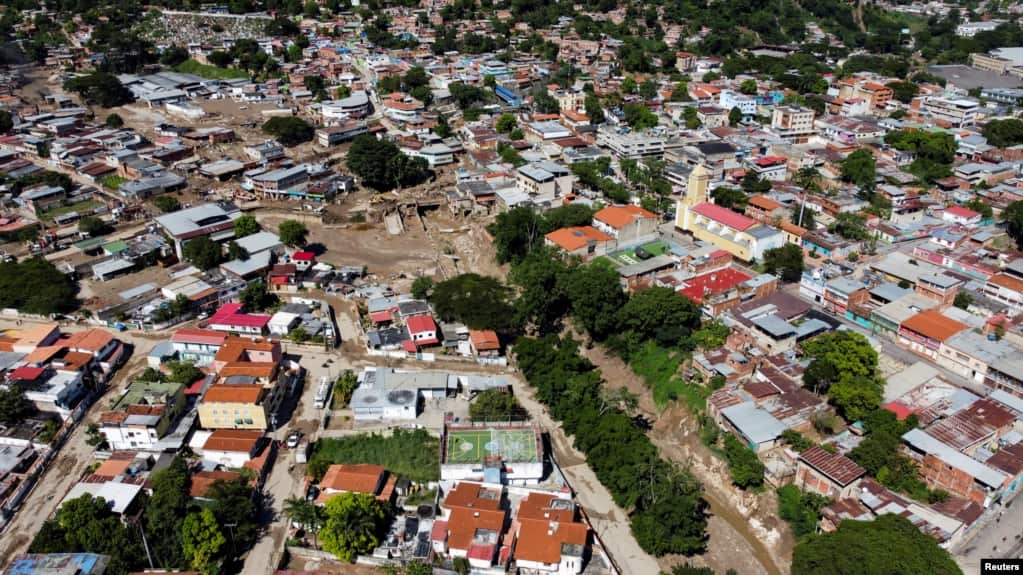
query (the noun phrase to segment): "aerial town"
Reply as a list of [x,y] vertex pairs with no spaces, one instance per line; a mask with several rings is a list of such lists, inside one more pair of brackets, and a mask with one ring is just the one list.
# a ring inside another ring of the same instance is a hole
[[6,575],[470,575],[978,575],[1023,569],[1023,420],[1023,117],[1023,4],[1015,2],[875,2],[558,0],[231,0],[226,4],[174,0],[12,1],[0,5],[0,573]]

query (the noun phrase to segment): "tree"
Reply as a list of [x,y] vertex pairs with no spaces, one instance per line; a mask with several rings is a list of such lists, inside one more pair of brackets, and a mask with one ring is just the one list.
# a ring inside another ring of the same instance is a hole
[[120,115],[116,113],[111,113],[106,117],[105,124],[107,127],[116,129],[121,128],[124,124],[124,122]]
[[280,116],[272,118],[263,124],[262,129],[263,132],[272,136],[283,145],[290,147],[312,140],[315,131],[312,125],[300,118],[292,116]]
[[236,238],[242,238],[259,232],[261,228],[254,216],[250,215],[244,215],[234,220],[234,234]]
[[584,107],[585,113],[591,124],[597,125],[603,123],[606,119],[603,107],[598,97],[591,93],[592,94],[587,94],[584,100]]
[[[543,245],[544,235],[550,230],[545,230],[543,220],[539,214],[529,207],[515,207],[510,210],[499,213],[495,221],[489,228],[496,251],[496,258],[499,263],[514,263],[527,255],[534,247]],[[1023,230],[1023,208],[1021,210],[1021,230]]]
[[499,133],[505,134],[511,132],[517,125],[517,120],[514,114],[506,113],[499,117],[495,124],[495,130]]
[[233,525],[228,532],[235,555],[252,546],[259,537],[259,525],[257,521],[257,513],[254,490],[243,477],[235,480],[216,480],[207,491],[208,508],[213,514],[219,526]]
[[503,331],[511,328],[514,314],[510,301],[510,290],[494,277],[467,272],[436,284],[431,295],[431,301],[438,316],[444,321],[459,321],[464,323],[471,329],[488,329]]
[[334,496],[328,500],[324,507],[325,524],[321,531],[321,536],[323,549],[333,554],[343,561],[352,561],[358,555],[368,553],[378,546],[387,527],[388,515],[383,503],[371,495],[351,492],[347,492]]
[[205,575],[219,571],[217,563],[221,556],[222,550],[226,542],[226,538],[220,530],[213,512],[209,508],[205,508],[200,511],[189,513],[182,524],[182,548],[184,556],[191,566]]
[[907,104],[910,103],[919,91],[919,87],[915,83],[906,81],[897,81],[886,84],[888,88],[892,89],[894,98],[900,102]]
[[813,192],[820,191],[820,183],[821,175],[818,169],[813,166],[806,166],[799,169],[793,177],[793,182],[805,190]]
[[222,260],[221,246],[206,236],[200,236],[187,242],[182,251],[184,259],[203,270],[211,269],[217,266]]
[[728,118],[729,125],[733,127],[737,126],[742,121],[743,117],[742,111],[736,106],[729,111]]
[[413,282],[411,288],[411,294],[416,299],[427,299],[434,286],[434,280],[428,276],[418,276]]
[[12,425],[19,422],[36,411],[35,405],[25,395],[24,389],[20,386],[16,384],[12,384],[4,388],[0,388],[0,423],[7,425]]
[[234,57],[229,53],[219,50],[213,50],[207,57],[207,61],[211,64],[218,67],[225,68],[231,65],[234,61]]
[[236,260],[245,261],[249,259],[250,255],[247,249],[237,243],[238,242],[233,240],[229,242],[227,250],[227,260]]
[[151,478],[152,494],[147,502],[145,510],[146,531],[150,544],[150,549],[154,562],[158,566],[168,568],[180,568],[186,566],[181,544],[181,527],[191,502],[189,494],[190,484],[190,476],[184,459],[176,456],[169,466],[154,473]]
[[983,128],[983,136],[987,139],[989,144],[1001,148],[1017,145],[1023,142],[1023,121],[1016,118],[1011,118],[1002,120],[991,120],[986,123]]
[[876,161],[870,150],[866,148],[860,148],[846,157],[841,166],[841,179],[846,182],[852,183],[864,189],[872,190],[875,186],[876,174]]
[[725,434],[724,441],[725,458],[728,463],[733,483],[743,489],[762,486],[764,479],[765,467],[753,450],[742,444],[733,434]]
[[802,538],[816,533],[820,517],[820,510],[831,501],[828,498],[815,493],[803,492],[793,484],[789,484],[777,489],[779,504],[779,516],[788,522],[797,538]]
[[561,325],[561,321],[568,314],[571,304],[561,279],[568,273],[568,266],[558,253],[552,248],[543,247],[529,253],[513,267],[509,275],[509,282],[518,288],[518,296],[515,301],[515,324],[529,327],[542,335],[559,332]]
[[1015,241],[1019,249],[1023,250],[1023,201],[1017,201],[1008,205],[1002,214],[1002,218],[1006,225],[1007,234]]
[[981,214],[983,219],[990,220],[993,216],[993,209],[979,197],[975,197],[964,205],[965,208],[972,210]]
[[722,186],[712,189],[710,195],[715,204],[739,213],[743,213],[749,199],[746,193],[740,189],[726,186]]
[[181,209],[181,205],[178,199],[174,196],[165,194],[156,197],[153,201],[155,207],[163,213],[169,213],[177,211]]
[[45,521],[29,548],[30,553],[96,553],[110,556],[106,573],[123,574],[142,569],[145,562],[145,555],[135,529],[130,530],[111,510],[103,498],[86,495],[63,502],[55,517]]
[[513,394],[508,391],[499,389],[488,389],[479,394],[470,405],[470,418],[474,421],[520,421],[529,419],[528,413],[519,403]]
[[37,257],[19,262],[0,262],[0,308],[14,308],[26,313],[47,315],[55,313],[68,313],[78,308],[77,291],[77,284],[67,275],[58,270],[52,263],[42,258]]
[[308,230],[304,224],[295,220],[287,220],[280,223],[278,229],[278,234],[283,244],[292,247],[301,247],[305,246],[307,242]]
[[753,195],[764,194],[770,192],[772,188],[771,182],[765,178],[758,177],[754,171],[747,171],[740,183],[742,190],[748,194]]
[[263,311],[272,308],[279,302],[279,298],[274,294],[269,292],[265,283],[261,278],[247,285],[239,294],[239,301],[243,304],[243,308],[248,312],[253,313]]
[[646,106],[642,104],[626,104],[624,108],[624,121],[631,127],[636,130],[641,130],[657,126],[659,121],[657,116]]
[[618,272],[610,266],[598,265],[576,267],[573,272],[565,275],[562,281],[571,305],[572,314],[582,327],[596,340],[601,341],[618,329],[618,311],[625,303],[626,297],[621,288]]
[[694,106],[688,106],[683,111],[683,119],[686,128],[692,130],[698,128],[703,124],[699,117],[697,108]]
[[753,95],[757,93],[758,89],[757,83],[755,79],[746,79],[740,83],[739,90],[742,94]]
[[935,539],[923,533],[907,519],[897,514],[884,514],[871,521],[843,520],[837,531],[809,538],[796,545],[793,556],[792,575],[878,575],[895,573],[926,573],[934,575],[961,575],[961,571],[947,551],[941,548]]
[[114,228],[108,223],[96,216],[87,215],[80,218],[78,222],[78,227],[79,231],[86,234],[91,237],[96,237],[110,233]]
[[811,360],[803,376],[804,386],[818,393],[826,392],[830,400],[848,421],[855,421],[861,419],[880,404],[882,398],[883,382],[877,375],[877,353],[863,335],[852,331],[840,331],[821,335],[802,343],[802,350]]
[[670,288],[654,286],[635,293],[620,309],[617,320],[619,331],[630,331],[638,335],[641,340],[668,339],[662,344],[676,345],[681,338],[689,336],[693,330],[699,327],[701,314],[700,309],[688,298],[680,295]]
[[643,82],[639,87],[639,94],[643,99],[648,101],[656,98],[657,94],[657,84],[655,80],[651,78]]
[[5,134],[9,133],[13,128],[13,118],[10,112],[6,110],[0,110],[0,133]]
[[969,292],[961,291],[956,294],[953,303],[953,305],[958,308],[965,310],[967,310],[973,302],[973,297]]
[[169,372],[167,377],[168,381],[189,385],[206,376],[205,374],[190,361],[171,361],[166,364]]
[[546,89],[542,89],[533,94],[533,107],[536,112],[543,114],[556,114],[560,112],[560,106],[557,100],[548,93]]
[[346,160],[347,166],[357,176],[361,178],[363,184],[378,191],[386,191],[397,187],[415,185],[427,179],[430,173],[426,163],[422,158],[411,158],[406,155],[392,142],[378,139],[370,135],[363,135],[354,139]]
[[866,226],[866,217],[858,213],[847,212],[843,212],[838,215],[832,227],[831,231],[849,240],[860,241],[866,240],[869,236],[869,231]]
[[786,243],[783,247],[767,250],[764,254],[764,272],[776,275],[784,282],[795,282],[800,280],[804,267],[804,256],[802,248],[794,244]]
[[131,103],[134,99],[132,92],[125,87],[114,74],[96,71],[86,75],[73,77],[64,83],[64,88],[69,91],[77,93],[87,104],[100,106],[106,108],[111,108]]
[[314,548],[318,548],[317,537],[323,525],[324,521],[322,510],[319,506],[312,502],[300,497],[290,497],[284,501],[284,506],[283,511],[293,523],[298,525],[309,533],[313,535]]

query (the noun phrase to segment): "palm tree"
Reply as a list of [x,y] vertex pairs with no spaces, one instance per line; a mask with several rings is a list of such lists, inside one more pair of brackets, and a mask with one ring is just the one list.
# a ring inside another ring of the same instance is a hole
[[299,497],[290,497],[284,501],[284,513],[295,523],[299,524],[304,529],[312,534],[313,538],[314,548],[318,548],[317,535],[318,531],[322,528],[323,520],[321,509],[313,503]]
[[793,178],[793,181],[798,185],[808,191],[819,191],[820,187],[819,181],[821,177],[821,175],[817,168],[812,166],[808,166],[806,167],[800,168]]

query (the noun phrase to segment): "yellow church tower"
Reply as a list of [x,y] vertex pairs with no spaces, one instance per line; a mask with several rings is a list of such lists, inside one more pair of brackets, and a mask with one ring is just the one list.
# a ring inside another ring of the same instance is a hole
[[688,177],[687,188],[683,198],[679,200],[676,211],[676,227],[689,231],[689,212],[692,207],[708,201],[708,192],[710,180],[710,174],[702,163],[695,166]]

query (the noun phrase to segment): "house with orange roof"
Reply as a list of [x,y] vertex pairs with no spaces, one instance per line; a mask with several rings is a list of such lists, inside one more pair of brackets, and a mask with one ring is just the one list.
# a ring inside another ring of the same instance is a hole
[[901,346],[932,360],[936,358],[943,343],[950,338],[963,331],[969,329],[967,325],[946,316],[935,308],[918,313],[906,319],[900,324],[898,332],[898,342]]
[[199,454],[204,461],[234,469],[245,467],[250,462],[257,458],[272,442],[262,430],[248,429],[217,429],[210,431],[196,431],[193,435],[190,445],[195,453]]
[[384,502],[390,503],[394,497],[397,477],[386,470],[383,466],[368,464],[337,464],[329,466],[319,485],[320,493],[315,503],[322,505],[336,495],[349,492],[373,495],[377,499]]
[[497,334],[494,330],[469,330],[469,341],[472,353],[481,361],[495,360],[502,357],[500,340]]
[[754,195],[749,198],[745,211],[747,216],[762,223],[772,223],[779,218],[784,218],[787,211],[782,204],[762,195]]
[[175,382],[157,382],[135,381],[130,384],[111,409],[101,414],[98,424],[100,432],[113,450],[125,450],[162,451],[176,445],[160,443],[185,411],[186,405],[184,393],[185,386]]
[[594,228],[609,235],[615,239],[619,245],[631,242],[637,242],[656,234],[658,223],[657,215],[636,205],[609,206],[600,210],[594,214],[592,224]]
[[123,344],[108,331],[103,329],[88,329],[72,334],[60,342],[71,351],[88,354],[93,358],[93,364],[97,366],[106,374],[113,372],[126,358]]
[[609,252],[609,246],[616,246],[614,237],[591,226],[575,226],[553,231],[545,235],[545,245],[556,247],[571,255],[577,255],[587,261],[595,257],[602,256]]
[[556,573],[560,575],[574,575],[582,572],[589,543],[589,527],[578,519],[575,503],[569,499],[550,493],[532,492],[521,499],[512,529],[514,536],[513,557],[519,569],[537,573]]
[[1016,314],[1023,313],[1023,280],[1015,275],[1007,273],[997,273],[988,278],[983,289],[984,295],[1007,306],[1012,313]]
[[218,482],[222,482],[226,483],[242,481],[242,476],[239,472],[219,470],[205,470],[192,473],[189,490],[189,495],[194,499],[203,500],[207,500],[207,495],[214,484]]
[[435,521],[431,534],[431,540],[434,552],[452,557],[467,559],[473,568],[486,569],[493,567],[505,553],[501,553],[503,542],[508,526],[508,519],[502,488],[485,486],[479,483],[459,482],[448,494],[441,506],[441,518]]
[[11,351],[22,353],[30,354],[38,348],[53,345],[59,338],[61,334],[59,328],[56,324],[35,324],[7,332],[8,336],[16,340],[12,345]]
[[271,420],[276,410],[277,405],[272,396],[282,394],[276,393],[260,384],[226,384],[218,383],[211,386],[199,402],[198,410],[200,425],[206,429],[238,429],[265,430],[270,427]]

